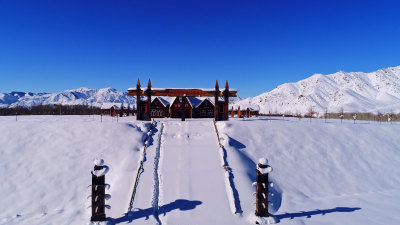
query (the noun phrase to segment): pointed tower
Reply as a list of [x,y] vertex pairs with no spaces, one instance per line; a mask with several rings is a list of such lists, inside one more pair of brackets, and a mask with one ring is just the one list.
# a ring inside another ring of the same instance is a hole
[[220,92],[218,82],[218,80],[216,80],[215,89],[215,95],[214,112],[214,120],[217,121],[219,120],[219,96]]
[[228,112],[229,108],[229,85],[227,80],[226,79],[224,94],[224,118],[225,120],[229,120]]
[[151,82],[150,78],[148,82],[147,93],[147,115],[146,120],[150,121],[151,119]]
[[136,92],[136,98],[137,102],[136,107],[136,118],[137,120],[141,120],[142,116],[141,115],[141,103],[140,96],[141,88],[139,77],[137,81]]

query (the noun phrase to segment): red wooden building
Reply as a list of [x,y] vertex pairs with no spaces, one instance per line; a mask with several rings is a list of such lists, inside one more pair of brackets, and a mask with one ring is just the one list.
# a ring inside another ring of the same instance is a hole
[[[229,97],[236,97],[237,90],[230,89],[227,81],[223,90],[219,89],[218,81],[216,80],[215,89],[184,89],[162,88],[152,88],[150,80],[149,80],[147,89],[141,89],[139,78],[136,87],[128,89],[130,96],[136,96],[137,100],[137,104],[136,109],[138,109],[136,115],[138,120],[149,120],[152,118],[160,118],[164,117],[179,118],[185,119],[186,118],[214,118],[216,121],[221,120],[228,120],[228,115]],[[210,100],[213,98],[200,98],[202,97],[213,97],[214,101]],[[161,97],[160,96],[165,96],[169,101]],[[152,96],[159,96],[157,97],[152,99]],[[172,101],[171,97],[175,97]],[[143,99],[142,96],[146,96]]]

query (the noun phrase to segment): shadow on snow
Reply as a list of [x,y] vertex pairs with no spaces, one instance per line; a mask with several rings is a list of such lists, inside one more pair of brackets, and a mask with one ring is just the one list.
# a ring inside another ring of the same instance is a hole
[[[247,176],[250,182],[251,183],[256,182],[256,170],[257,166],[255,162],[245,154],[244,150],[246,147],[244,144],[233,138],[228,136],[229,140],[228,141],[229,145],[233,148],[238,155],[244,165],[245,165],[246,171]],[[269,205],[269,210],[276,212],[280,208],[282,200],[282,192],[279,186],[275,181],[273,178],[269,177],[269,181],[275,184],[274,185],[274,186],[269,188],[269,192],[271,193],[270,202],[271,200],[272,205]]]
[[[181,211],[185,211],[192,210],[196,208],[196,206],[200,205],[203,203],[200,201],[193,201],[182,199],[178,199],[168,204],[162,206],[158,209],[158,213],[159,215],[163,214],[164,216],[171,211],[179,209]],[[137,209],[137,211],[130,212],[127,214],[119,218],[107,218],[108,221],[112,224],[126,223],[130,223],[134,220],[142,218],[144,218],[148,220],[150,216],[154,216],[154,211],[153,207],[149,207],[151,208],[143,209]]]
[[313,211],[304,211],[296,213],[286,213],[278,215],[276,215],[274,216],[280,220],[289,218],[292,219],[299,217],[304,217],[311,218],[311,216],[316,215],[324,215],[329,213],[342,212],[353,212],[357,210],[359,210],[362,208],[356,207],[352,208],[348,207],[336,207],[336,208],[321,210],[318,209]]

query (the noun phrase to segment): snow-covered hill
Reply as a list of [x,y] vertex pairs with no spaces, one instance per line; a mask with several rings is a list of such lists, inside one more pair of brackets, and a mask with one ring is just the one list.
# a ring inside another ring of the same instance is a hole
[[316,74],[308,78],[295,83],[287,83],[279,86],[273,90],[255,97],[243,99],[232,104],[235,107],[249,105],[258,105],[260,108],[260,113],[300,113],[304,114],[308,112],[311,106],[315,112],[323,112],[327,109],[330,112],[338,112],[342,106],[345,112],[393,112],[400,112],[400,66],[378,70],[370,73],[356,72],[347,73],[342,71],[328,75]]
[[49,93],[40,93],[36,94],[28,92],[29,93],[22,92],[0,93],[0,108],[21,106],[22,107],[29,107],[41,104],[51,104],[74,105],[88,105],[99,106],[105,102],[110,102],[129,103],[134,104],[136,103],[136,99],[127,95],[127,92],[120,92],[113,88],[93,89],[82,87],[77,89],[64,91],[60,93],[51,94]]

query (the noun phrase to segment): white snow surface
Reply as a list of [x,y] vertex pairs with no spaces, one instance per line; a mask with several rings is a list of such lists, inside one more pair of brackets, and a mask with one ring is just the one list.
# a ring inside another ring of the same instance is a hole
[[345,112],[370,112],[375,113],[379,112],[383,113],[396,112],[400,112],[400,66],[378,70],[370,73],[356,72],[347,73],[342,71],[328,75],[316,74],[306,79],[293,83],[286,83],[279,86],[273,90],[254,97],[244,99],[231,103],[230,109],[232,105],[235,109],[239,106],[242,108],[253,107],[257,104],[260,108],[260,112],[265,114],[269,113],[306,114],[311,106],[315,112],[323,113],[326,109],[329,112],[338,112],[342,106]]
[[1,182],[0,189],[0,224],[4,225],[19,224],[67,224],[88,224],[90,216],[90,209],[86,209],[90,204],[90,199],[86,199],[92,192],[88,187],[91,183],[91,172],[94,167],[93,161],[98,158],[104,159],[104,164],[109,166],[109,171],[106,175],[106,183],[110,184],[110,189],[105,191],[113,197],[105,203],[112,206],[111,210],[106,210],[107,216],[118,217],[124,214],[128,207],[131,193],[136,173],[137,162],[140,155],[139,148],[143,146],[142,140],[150,124],[146,122],[135,122],[132,117],[120,118],[119,123],[108,117],[103,117],[103,123],[100,122],[100,117],[78,116],[20,116],[17,123],[12,117],[0,117],[0,178]]
[[[23,224],[89,224],[90,210],[85,209],[91,202],[86,198],[90,193],[91,172],[94,159],[102,158],[109,169],[105,179],[111,188],[105,192],[113,196],[105,202],[112,207],[106,210],[109,224],[253,224],[257,219],[254,215],[255,205],[254,186],[257,164],[260,158],[266,158],[273,170],[269,175],[271,183],[269,200],[274,203],[268,207],[280,224],[376,224],[395,225],[400,224],[399,208],[400,196],[400,154],[399,123],[388,123],[360,122],[333,120],[305,120],[274,118],[234,119],[217,122],[221,142],[226,152],[226,161],[233,176],[231,189],[226,188],[226,172],[221,166],[220,150],[212,121],[207,119],[194,119],[183,122],[175,119],[156,120],[154,131],[150,132],[146,154],[142,156],[144,137],[148,134],[149,123],[136,121],[131,117],[120,118],[118,124],[114,118],[106,117],[100,123],[100,117],[80,116],[20,116],[17,123],[14,117],[0,117],[0,178],[2,182],[0,186],[0,225]],[[140,178],[132,212],[126,216],[139,162],[143,156],[143,169]],[[237,215],[232,213],[229,198],[232,194],[238,211]]]
[[359,122],[355,124],[350,121],[344,121],[342,125],[339,120],[328,120],[326,124],[323,120],[315,119],[311,123],[307,120],[273,118],[269,120],[262,117],[258,119],[241,120],[236,118],[226,122],[217,122],[218,130],[225,135],[225,146],[228,152],[228,160],[232,168],[243,211],[245,217],[251,218],[254,210],[253,199],[248,197],[248,193],[252,190],[251,183],[256,181],[254,169],[259,158],[264,157],[268,159],[268,163],[274,170],[268,175],[273,183],[272,192],[275,196],[269,196],[274,205],[270,205],[270,211],[280,220],[280,224],[317,224],[400,224],[399,206],[400,198],[400,171],[397,165],[400,165],[399,138],[400,124]]

